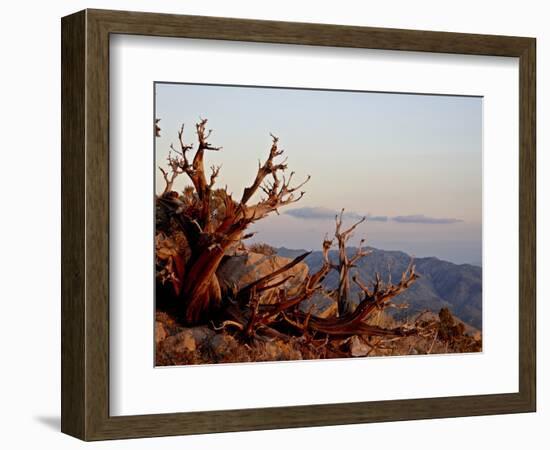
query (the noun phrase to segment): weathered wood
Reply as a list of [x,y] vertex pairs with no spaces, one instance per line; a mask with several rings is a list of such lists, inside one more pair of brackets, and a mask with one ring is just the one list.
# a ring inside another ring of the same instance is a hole
[[85,308],[85,234],[86,230],[85,213],[85,162],[85,12],[80,12],[64,18],[62,24],[62,91],[62,119],[61,140],[63,148],[61,162],[62,177],[61,190],[61,230],[62,234],[61,263],[62,267],[61,288],[62,292],[61,307],[61,342],[62,364],[61,370],[62,400],[61,428],[63,432],[82,438],[85,438],[85,387],[86,369],[84,356],[86,347],[85,336],[86,325]]
[[[254,180],[250,186],[245,188],[240,202],[234,201],[226,189],[214,192],[212,189],[221,167],[212,167],[212,173],[208,182],[205,169],[205,154],[206,150],[217,151],[222,147],[215,147],[208,142],[212,130],[206,130],[207,119],[203,119],[195,125],[198,145],[191,163],[187,155],[194,146],[185,143],[183,137],[184,125],[178,133],[180,149],[172,147],[168,157],[168,170],[160,169],[166,184],[163,194],[157,199],[159,206],[168,208],[166,216],[175,218],[186,238],[191,255],[185,263],[186,278],[181,280],[178,288],[181,312],[180,317],[190,325],[210,317],[212,312],[219,308],[222,300],[216,273],[227,250],[245,237],[245,231],[249,225],[277,211],[280,207],[299,201],[305,193],[295,194],[309,179],[296,186],[291,186],[293,172],[286,179],[282,173],[287,167],[286,163],[277,160],[284,152],[278,148],[278,139],[272,135],[273,142],[266,160],[258,169]],[[187,198],[185,192],[182,200],[172,189],[175,179],[182,174],[186,175],[192,183],[193,187]],[[226,207],[222,218],[214,208],[214,195],[222,195]],[[252,205],[247,204],[259,189],[263,190],[265,197]],[[266,181],[266,177],[272,177],[271,185]]]

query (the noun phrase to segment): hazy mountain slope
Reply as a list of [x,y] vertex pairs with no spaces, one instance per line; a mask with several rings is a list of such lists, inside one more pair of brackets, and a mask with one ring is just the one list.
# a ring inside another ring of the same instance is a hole
[[[392,310],[395,316],[412,316],[416,313],[427,309],[437,312],[443,307],[447,307],[460,319],[478,329],[482,329],[482,268],[466,264],[458,265],[432,257],[425,258],[415,258],[417,272],[420,276],[413,286],[395,299],[395,303],[406,302],[410,305],[407,310]],[[372,253],[358,262],[356,270],[364,282],[373,280],[375,272],[380,272],[383,278],[387,280],[390,271],[393,280],[397,281],[410,262],[410,256],[403,252],[397,251],[388,251],[371,248]],[[322,252],[314,251],[305,261],[312,271],[322,266]],[[306,251],[280,248],[276,250],[280,256],[295,257]],[[330,289],[337,286],[337,275],[333,270],[325,280],[325,285]],[[359,290],[356,286],[352,286],[353,295],[359,299]],[[336,252],[332,251],[331,256],[335,262],[337,257]],[[356,251],[351,247],[348,251],[350,255]]]

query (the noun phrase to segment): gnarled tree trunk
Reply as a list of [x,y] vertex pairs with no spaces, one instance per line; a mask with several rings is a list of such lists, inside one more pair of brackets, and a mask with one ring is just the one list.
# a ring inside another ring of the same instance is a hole
[[[234,201],[226,189],[212,190],[221,167],[212,166],[210,175],[207,180],[204,167],[204,159],[206,150],[217,151],[222,147],[214,147],[207,142],[212,130],[206,130],[206,120],[202,120],[195,125],[199,145],[191,162],[187,157],[193,146],[185,143],[183,137],[183,125],[178,133],[179,149],[172,145],[168,160],[169,171],[160,168],[166,184],[163,193],[158,197],[158,201],[185,236],[191,255],[186,261],[178,292],[181,303],[181,315],[187,323],[197,323],[207,318],[213,310],[219,307],[222,300],[220,285],[216,272],[226,252],[251,235],[245,234],[247,226],[275,211],[280,207],[298,201],[305,192],[296,192],[309,178],[294,188],[290,185],[293,173],[287,179],[282,174],[287,168],[285,161],[278,163],[274,160],[284,153],[278,149],[278,138],[272,135],[272,144],[268,157],[264,163],[259,166],[255,179],[249,187],[245,188],[240,201]],[[192,183],[192,190],[188,189],[181,195],[173,191],[175,180],[181,174],[186,174]],[[254,204],[249,204],[257,191],[263,191],[264,197]]]

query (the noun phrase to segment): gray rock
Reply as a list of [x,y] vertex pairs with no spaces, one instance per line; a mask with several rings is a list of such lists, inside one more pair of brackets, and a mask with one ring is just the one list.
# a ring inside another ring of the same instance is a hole
[[[253,282],[281,268],[293,260],[275,255],[265,255],[252,252],[245,254],[228,257],[217,270],[217,275],[222,291],[226,293],[241,289]],[[281,281],[288,276],[293,276],[280,286],[287,290],[287,295],[291,296],[297,293],[299,287],[308,274],[308,266],[304,262],[300,262],[284,273],[279,275],[271,280],[269,284],[274,284]],[[262,298],[262,302],[267,303],[271,303],[275,301],[273,298],[268,298],[268,292]]]
[[195,327],[191,329],[191,331],[198,347],[210,339],[216,334],[215,331],[214,331],[207,327]]
[[197,347],[197,343],[194,336],[192,329],[186,329],[174,335],[167,337],[163,342],[163,346],[165,351],[169,353],[175,353],[194,352]]
[[371,348],[358,336],[355,335],[351,337],[349,342],[350,350],[351,355],[357,357],[366,356],[369,352]]
[[209,340],[207,344],[211,351],[216,355],[220,357],[227,354],[231,353],[239,345],[237,342],[232,336],[224,334],[216,334]]

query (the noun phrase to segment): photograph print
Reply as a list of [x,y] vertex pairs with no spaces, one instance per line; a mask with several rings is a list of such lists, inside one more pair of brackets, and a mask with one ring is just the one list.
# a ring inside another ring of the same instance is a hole
[[474,353],[482,350],[482,97],[248,86],[211,85],[155,82],[153,119],[155,190],[155,366],[231,363]]

